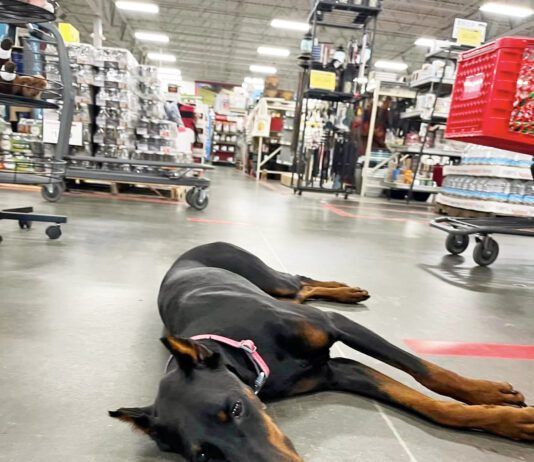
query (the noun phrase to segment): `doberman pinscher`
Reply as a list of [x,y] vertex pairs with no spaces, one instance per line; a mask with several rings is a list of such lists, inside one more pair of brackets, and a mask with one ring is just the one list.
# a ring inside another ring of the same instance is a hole
[[[273,270],[247,251],[226,243],[214,243],[194,248],[183,255],[174,263],[162,282],[158,300],[160,314],[168,332],[162,341],[172,355],[174,367],[162,378],[155,404],[142,408],[120,408],[109,415],[130,423],[153,438],[162,450],[180,453],[189,461],[276,462],[296,462],[302,460],[292,445],[267,414],[261,401],[276,399],[307,393],[332,390],[362,395],[404,408],[441,425],[458,428],[482,430],[511,439],[534,441],[534,408],[525,407],[523,395],[508,384],[466,378],[417,357],[396,347],[364,327],[337,313],[324,311],[301,304],[307,300],[320,298],[345,303],[358,303],[369,298],[367,291],[335,282],[322,282]],[[337,341],[406,372],[428,389],[458,401],[443,401],[430,398],[356,361],[330,357],[330,348]]]

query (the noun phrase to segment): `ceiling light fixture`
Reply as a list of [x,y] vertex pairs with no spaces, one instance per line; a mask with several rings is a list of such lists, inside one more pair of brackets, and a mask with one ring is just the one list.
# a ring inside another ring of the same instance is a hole
[[274,74],[278,73],[276,68],[272,66],[258,65],[250,65],[250,71],[255,73],[270,74]]
[[398,71],[404,71],[408,68],[408,64],[399,61],[381,60],[377,60],[374,65],[374,67],[387,70]]
[[492,13],[500,15],[515,17],[520,18],[524,18],[528,17],[534,13],[534,10],[530,8],[514,5],[505,4],[505,3],[490,2],[484,4],[480,7],[480,11],[488,13]]
[[174,55],[170,54],[154,52],[150,52],[147,54],[147,58],[154,61],[169,62],[176,62],[176,58]]
[[168,35],[160,33],[148,32],[136,31],[134,35],[137,40],[151,42],[169,44],[170,40]]
[[266,46],[260,46],[257,50],[258,54],[266,56],[283,57],[285,58],[290,56],[290,50],[285,48],[281,48]]
[[304,22],[287,20],[281,19],[274,19],[271,21],[271,25],[273,28],[305,32],[309,31],[310,27],[309,23]]
[[159,6],[153,3],[132,1],[126,1],[120,0],[115,3],[117,8],[122,10],[135,12],[139,12],[151,14],[159,14]]

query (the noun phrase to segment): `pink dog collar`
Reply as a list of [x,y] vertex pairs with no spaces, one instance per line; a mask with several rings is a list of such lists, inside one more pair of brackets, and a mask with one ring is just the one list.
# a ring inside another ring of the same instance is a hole
[[252,362],[258,374],[255,384],[255,394],[259,393],[265,384],[270,374],[270,370],[267,364],[259,353],[256,346],[252,340],[248,340],[236,341],[222,336],[209,334],[199,335],[190,338],[193,340],[213,340],[228,345],[237,349],[241,349],[245,351]]

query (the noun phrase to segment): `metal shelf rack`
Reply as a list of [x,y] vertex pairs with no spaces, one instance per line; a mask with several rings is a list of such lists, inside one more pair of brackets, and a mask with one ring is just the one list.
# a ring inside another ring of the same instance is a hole
[[[47,87],[42,93],[40,98],[32,99],[23,96],[0,94],[0,104],[47,109],[61,109],[59,134],[53,159],[31,157],[22,162],[18,161],[12,168],[4,163],[4,168],[0,172],[0,183],[42,185],[42,197],[53,202],[61,196],[65,167],[64,157],[68,154],[70,131],[73,117],[74,99],[72,92],[72,77],[66,47],[58,30],[50,21],[55,20],[55,14],[42,8],[16,0],[0,0],[0,23],[15,25],[9,27],[28,27],[30,32],[26,41],[36,43],[39,51],[28,51],[37,55],[49,66],[56,67],[61,82],[47,78]],[[53,223],[45,229],[49,239],[58,239],[62,233],[59,225],[67,222],[67,217],[58,215],[46,215],[35,213],[32,207],[21,207],[14,209],[7,209],[0,211],[0,219],[18,221],[20,229],[30,229],[33,222]],[[53,49],[56,53],[51,53],[48,49]],[[39,24],[38,29],[32,24]],[[52,2],[53,6],[57,7],[56,3]],[[46,52],[40,49],[46,47]]]
[[[340,187],[326,187],[331,184],[325,181],[323,172],[318,179],[313,176],[310,157],[305,146],[305,138],[309,115],[309,100],[317,100],[329,102],[333,111],[337,110],[339,104],[354,104],[358,99],[355,94],[309,88],[311,64],[304,66],[295,116],[295,133],[293,148],[295,153],[292,172],[291,185],[295,194],[302,195],[303,191],[326,193],[342,195],[346,198],[355,191],[355,180],[352,184],[344,184]],[[377,24],[377,18],[381,11],[381,2],[377,1],[375,6],[355,5],[332,0],[316,0],[308,19],[311,26],[311,39],[314,44],[319,33],[319,28],[326,28],[359,32],[362,36],[370,39],[363,41],[372,53]],[[325,131],[327,139],[333,139],[337,132],[334,128]]]

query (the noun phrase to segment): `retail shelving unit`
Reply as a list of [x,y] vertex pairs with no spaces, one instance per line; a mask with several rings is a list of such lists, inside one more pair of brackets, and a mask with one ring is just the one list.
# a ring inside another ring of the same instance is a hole
[[[294,129],[293,123],[295,110],[295,103],[291,101],[287,101],[282,98],[263,98],[266,103],[268,111],[271,117],[275,113],[279,114],[282,120],[283,126],[281,131],[274,131],[271,129],[269,137],[254,137],[257,146],[255,175],[258,181],[262,174],[282,175],[285,170],[270,170],[263,167],[276,158],[276,163],[280,165],[284,165],[288,167],[292,166],[291,155],[286,151],[290,151],[292,133]],[[245,160],[244,165],[245,173],[247,168],[247,163]]]
[[[310,67],[305,67],[303,72],[301,98],[297,103],[298,113],[295,119],[299,126],[294,128],[300,130],[291,183],[295,193],[301,195],[305,191],[340,194],[347,198],[349,194],[354,193],[354,185],[342,184],[338,187],[335,182],[329,187],[330,183],[325,181],[321,173],[318,183],[311,173],[313,170],[312,161],[305,144],[306,132],[309,121],[309,104],[310,100],[326,101],[335,112],[340,104],[354,104],[357,99],[354,94],[335,91],[316,89],[310,87]],[[317,0],[309,17],[309,22],[311,26],[312,42],[315,43],[319,33],[319,28],[336,29],[340,31],[350,31],[361,34],[363,44],[372,53],[377,22],[377,18],[381,10],[380,1],[375,2],[376,6],[357,5],[331,0]],[[325,130],[324,139],[333,140],[337,133],[335,128]],[[365,66],[364,62],[359,66]]]
[[[0,104],[50,110],[52,115],[60,109],[58,137],[55,150],[52,157],[27,157],[17,160],[12,167],[2,158],[0,173],[0,183],[23,184],[34,184],[42,186],[42,195],[46,200],[56,201],[62,193],[61,186],[65,171],[63,158],[68,152],[68,146],[73,113],[72,78],[66,49],[60,33],[51,21],[55,21],[55,14],[37,6],[14,0],[0,0],[0,22],[21,27],[26,24],[29,29],[29,36],[25,39],[30,48],[24,52],[33,54],[33,60],[39,60],[46,78],[46,89],[38,96],[34,98],[9,94],[0,94]],[[54,224],[45,229],[49,239],[58,239],[61,235],[60,224],[67,222],[67,217],[56,215],[46,215],[34,213],[32,206],[0,211],[0,220],[17,220],[21,229],[29,229],[34,221]],[[31,84],[22,84],[26,88],[36,90]],[[54,7],[58,5],[52,2]]]
[[[451,76],[447,76],[447,67],[450,63],[454,64],[458,58],[460,53],[468,48],[452,44],[425,55],[426,62],[436,59],[443,59],[445,64],[438,75],[426,76],[410,81],[410,87],[417,91],[417,95],[428,92],[435,93],[430,110],[412,110],[401,114],[401,118],[428,124],[423,137],[419,146],[408,146],[401,149],[399,153],[410,155],[414,161],[412,166],[413,174],[412,180],[408,189],[407,200],[411,200],[414,192],[423,192],[438,193],[440,188],[420,185],[416,184],[422,156],[431,156],[454,159],[459,159],[462,155],[459,151],[434,149],[427,146],[430,132],[430,126],[436,124],[446,124],[448,113],[437,111],[439,98],[452,92],[455,79]],[[391,189],[406,189],[404,183]]]
[[[416,97],[416,92],[408,88],[407,84],[402,84],[398,82],[392,82],[386,81],[374,80],[369,82],[366,89],[368,95],[372,97],[372,104],[371,117],[369,123],[369,133],[373,134],[375,130],[376,120],[378,111],[379,99],[386,96],[400,98],[412,99]],[[363,162],[361,190],[360,194],[364,197],[369,187],[387,188],[391,187],[385,182],[382,183],[372,182],[375,177],[378,170],[388,163],[391,158],[398,156],[395,152],[389,157],[385,159],[376,159],[380,161],[374,168],[370,168],[370,163],[373,159],[372,154],[373,136],[369,136],[367,142],[365,154]]]

